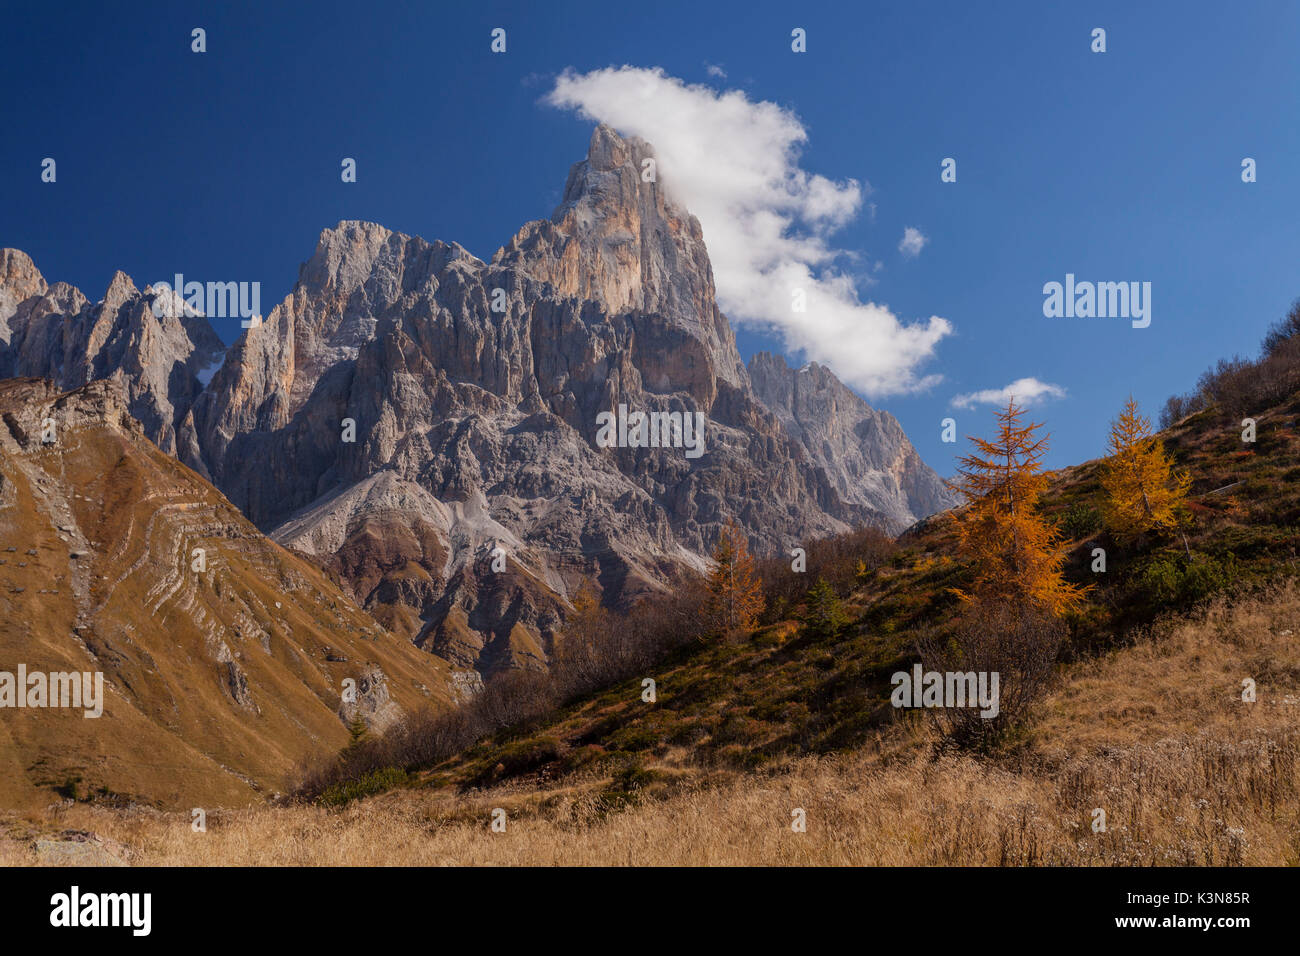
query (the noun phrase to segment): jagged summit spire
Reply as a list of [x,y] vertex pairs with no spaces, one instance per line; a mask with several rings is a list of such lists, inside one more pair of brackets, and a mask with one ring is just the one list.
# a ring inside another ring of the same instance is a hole
[[653,151],[649,144],[637,138],[628,139],[623,137],[612,127],[602,122],[594,129],[590,141],[586,161],[590,168],[597,171],[611,170],[623,165],[633,158],[635,153],[653,156]]
[[114,274],[106,291],[103,302],[106,309],[115,310],[131,299],[140,294],[133,280],[123,270],[117,270]]
[[[562,201],[551,217],[552,222],[559,222],[569,208],[588,197],[599,199],[615,194],[622,201],[658,209],[662,216],[672,205],[658,184],[658,169],[648,183],[643,177],[644,160],[657,158],[652,144],[636,137],[623,137],[610,125],[602,123],[593,130],[586,157],[572,165],[566,182]],[[674,207],[672,211],[684,216],[690,215]]]
[[37,280],[44,282],[42,275],[29,255],[21,250],[10,248],[0,249],[0,285],[10,285],[19,281],[30,282]]

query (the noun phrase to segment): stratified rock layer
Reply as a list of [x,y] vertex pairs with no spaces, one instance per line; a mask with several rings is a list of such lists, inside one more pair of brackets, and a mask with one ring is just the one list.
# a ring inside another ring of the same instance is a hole
[[64,393],[43,379],[0,381],[0,672],[100,674],[103,682],[102,715],[86,718],[83,707],[4,707],[0,729],[0,803],[10,808],[49,800],[51,787],[71,796],[126,799],[184,809],[252,803],[292,786],[303,762],[334,754],[349,741],[346,722],[357,713],[378,731],[405,713],[445,704],[454,694],[448,665],[379,626],[317,567],[266,538],[213,487],[147,439],[120,384],[110,378]]

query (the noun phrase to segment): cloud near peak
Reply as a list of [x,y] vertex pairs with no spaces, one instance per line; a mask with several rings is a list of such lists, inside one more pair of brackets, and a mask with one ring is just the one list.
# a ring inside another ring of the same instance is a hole
[[[845,382],[872,396],[922,391],[941,379],[921,371],[952,326],[939,316],[905,324],[887,306],[859,300],[856,277],[839,266],[858,257],[831,244],[831,235],[860,214],[865,187],[854,179],[835,181],[800,168],[800,152],[808,133],[794,112],[767,101],[752,102],[741,90],[720,92],[708,86],[688,84],[659,70],[622,66],[581,74],[566,70],[544,101],[648,141],[655,149],[660,183],[670,196],[700,220],[713,269],[719,305],[735,323],[779,336],[785,348],[833,369]],[[807,307],[795,312],[794,304],[800,290]]]

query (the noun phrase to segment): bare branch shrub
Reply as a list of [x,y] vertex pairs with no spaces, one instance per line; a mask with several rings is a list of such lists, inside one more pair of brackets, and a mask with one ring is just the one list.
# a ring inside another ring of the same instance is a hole
[[918,638],[915,645],[925,671],[936,671],[942,674],[970,672],[999,675],[998,713],[995,717],[983,718],[978,707],[941,707],[929,709],[943,734],[961,748],[984,751],[998,743],[1008,731],[1023,726],[1033,706],[1048,690],[1064,634],[1064,626],[1050,615],[1028,608],[1004,605],[973,605],[950,631],[928,630]]

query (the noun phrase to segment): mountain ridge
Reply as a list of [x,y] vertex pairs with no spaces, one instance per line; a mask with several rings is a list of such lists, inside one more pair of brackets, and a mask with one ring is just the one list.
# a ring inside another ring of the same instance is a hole
[[[32,314],[56,316],[89,370],[124,381],[151,440],[214,483],[258,528],[329,567],[381,621],[457,665],[487,672],[507,667],[544,667],[578,582],[594,579],[608,604],[623,607],[708,564],[708,552],[728,520],[744,527],[757,551],[772,553],[865,523],[898,531],[953,501],[891,417],[876,411],[821,366],[793,372],[757,355],[746,368],[716,296],[701,224],[641,171],[653,148],[601,124],[593,132],[587,156],[571,168],[562,200],[550,218],[526,223],[486,262],[457,244],[406,235],[373,223],[346,220],[324,231],[292,290],[263,320],[218,354],[207,320],[178,321],[152,316],[153,289],[141,292],[120,272],[101,305],[90,306],[65,289],[57,300],[22,253],[5,258],[5,298],[0,298],[1,372],[58,372],[34,345]],[[670,448],[599,448],[595,443],[596,416],[621,404],[642,413],[703,414],[707,449],[697,462]],[[131,347],[105,349],[100,326]],[[166,381],[140,374],[145,367],[171,369]],[[78,365],[60,384],[79,385],[86,372]]]

